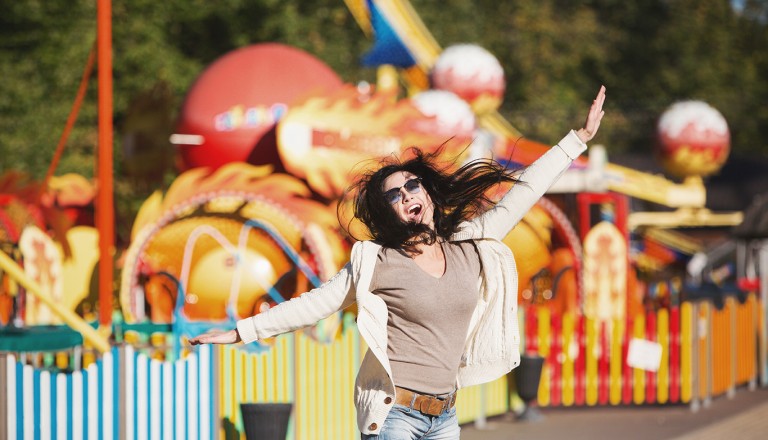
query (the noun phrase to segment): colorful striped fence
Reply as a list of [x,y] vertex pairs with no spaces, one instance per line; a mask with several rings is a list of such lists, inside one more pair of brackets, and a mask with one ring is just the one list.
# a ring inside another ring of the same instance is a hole
[[120,367],[115,363],[118,349],[114,349],[86,369],[67,374],[45,371],[17,362],[13,355],[0,356],[0,397],[4,402],[4,414],[0,414],[1,438],[14,439],[36,439],[67,438],[87,439],[118,438],[119,424],[117,377]]
[[[171,362],[154,359],[128,345],[114,349],[82,370],[69,373],[53,373],[22,364],[11,354],[0,355],[0,427],[0,439],[110,439],[245,438],[239,404],[245,402],[289,402],[294,404],[288,439],[359,439],[352,396],[355,376],[366,347],[355,328],[352,315],[345,318],[345,331],[331,344],[317,342],[300,332],[277,337],[269,350],[258,354],[250,353],[231,347],[196,346],[184,359]],[[506,377],[494,382],[461,390],[457,405],[461,423],[473,421],[481,415],[496,415],[507,411],[508,390]]]
[[198,353],[176,362],[161,362],[136,352],[129,346],[114,349],[84,369],[68,373],[58,373],[37,369],[17,361],[12,354],[0,356],[0,390],[4,404],[0,408],[0,439],[160,439],[183,438],[210,439],[215,437],[217,431],[218,409],[213,393],[217,376],[213,360],[213,349],[203,346]]
[[258,354],[248,353],[229,347],[223,347],[219,350],[220,378],[221,418],[238,432],[244,432],[239,405],[244,402],[289,402],[295,404],[288,437],[300,439],[318,438],[351,439],[359,437],[357,430],[354,406],[352,402],[354,379],[361,361],[362,341],[349,314],[346,318],[346,329],[334,343],[326,344],[317,342],[300,332],[278,336],[268,351]]
[[[244,432],[239,407],[241,402],[290,402],[294,404],[294,412],[288,434],[289,439],[359,439],[353,402],[353,386],[362,357],[367,348],[357,332],[351,315],[345,315],[345,330],[340,338],[330,344],[319,343],[300,332],[277,337],[273,346],[269,351],[259,354],[246,353],[229,347],[222,348],[219,353],[221,369],[221,417],[239,432]],[[487,416],[502,414],[508,410],[508,396],[507,379],[504,377],[488,384],[462,389],[457,400],[457,410],[461,423],[470,422],[479,417],[481,410]]]
[[209,346],[204,346],[184,359],[173,362],[166,362],[155,360],[144,354],[135,352],[130,345],[120,349],[121,373],[119,378],[120,390],[116,404],[125,409],[121,423],[125,439],[167,439],[182,438],[211,439],[216,437],[218,416],[218,407],[216,399],[216,391],[218,387],[218,375],[215,359],[215,351]]
[[[344,316],[344,331],[332,343],[319,343],[301,332],[279,336],[265,353],[253,354],[231,347],[194,346],[182,360],[164,361],[135,351],[131,346],[115,348],[82,370],[69,373],[55,373],[23,364],[10,354],[0,354],[0,439],[94,439],[245,438],[239,404],[245,402],[290,402],[294,407],[289,429],[289,439],[359,439],[352,402],[354,379],[366,347],[355,328],[352,315]],[[582,316],[567,314],[560,316],[543,307],[530,307],[522,314],[523,345],[528,353],[538,353],[546,359],[538,396],[540,406],[638,405],[675,403],[704,404],[715,395],[733,392],[738,385],[755,386],[759,370],[756,349],[760,341],[761,304],[751,295],[744,304],[729,298],[721,311],[705,302],[684,304],[680,307],[636,316],[631,319],[600,323]],[[490,383],[460,390],[457,405],[460,423],[507,412],[509,396],[506,376]],[[628,346],[632,336],[655,341],[662,346],[661,368],[653,373],[629,367],[626,363]]]
[[[759,371],[757,350],[761,324],[760,305],[754,295],[749,295],[743,304],[729,297],[720,311],[708,302],[687,303],[669,310],[663,309],[622,320],[597,322],[593,319],[571,314],[555,315],[546,306],[530,307],[524,316],[526,351],[544,356],[545,361],[537,400],[540,406],[629,405],[680,403],[705,404],[714,396],[733,393],[736,387],[742,385],[756,386]],[[663,350],[658,371],[646,371],[630,367],[626,362],[629,344],[632,337],[658,343]]]

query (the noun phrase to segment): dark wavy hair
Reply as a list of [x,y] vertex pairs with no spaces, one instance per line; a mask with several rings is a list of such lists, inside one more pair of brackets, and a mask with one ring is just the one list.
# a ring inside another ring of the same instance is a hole
[[[365,173],[354,182],[346,192],[353,195],[354,218],[362,222],[367,228],[373,240],[386,247],[415,250],[415,245],[410,240],[419,237],[429,244],[434,243],[438,237],[446,240],[457,231],[461,222],[473,218],[488,209],[493,203],[488,197],[488,191],[496,185],[507,182],[518,182],[515,176],[520,170],[509,170],[497,161],[490,159],[474,160],[451,172],[451,162],[444,166],[438,165],[439,150],[433,153],[426,153],[416,147],[411,147],[406,152],[412,158],[405,160],[386,158],[377,170]],[[394,173],[402,171],[407,172],[420,178],[422,187],[427,191],[434,205],[434,230],[423,224],[402,221],[384,197],[383,188],[385,179]]]

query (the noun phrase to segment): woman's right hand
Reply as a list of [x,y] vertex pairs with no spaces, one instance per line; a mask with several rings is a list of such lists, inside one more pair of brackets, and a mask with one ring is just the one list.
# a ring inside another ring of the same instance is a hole
[[211,344],[232,344],[241,342],[240,336],[236,329],[223,332],[219,330],[215,330],[189,339],[189,343],[192,345]]

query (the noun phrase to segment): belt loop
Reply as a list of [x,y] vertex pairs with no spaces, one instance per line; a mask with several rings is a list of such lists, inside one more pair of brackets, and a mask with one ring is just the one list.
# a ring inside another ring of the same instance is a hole
[[418,395],[417,393],[413,392],[412,393],[412,397],[410,405],[411,410],[412,409],[414,409],[415,402]]

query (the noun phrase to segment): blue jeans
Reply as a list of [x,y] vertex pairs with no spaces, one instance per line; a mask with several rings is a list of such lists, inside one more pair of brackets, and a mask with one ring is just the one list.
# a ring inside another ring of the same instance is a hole
[[416,409],[401,405],[395,404],[384,422],[379,435],[361,435],[362,440],[376,439],[381,440],[458,440],[460,436],[460,428],[458,424],[455,407],[438,416],[425,415]]

